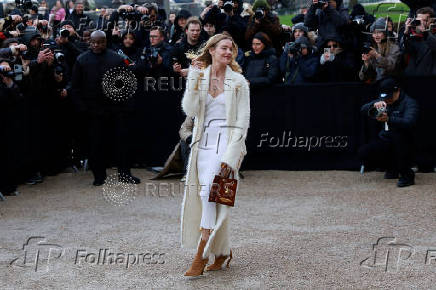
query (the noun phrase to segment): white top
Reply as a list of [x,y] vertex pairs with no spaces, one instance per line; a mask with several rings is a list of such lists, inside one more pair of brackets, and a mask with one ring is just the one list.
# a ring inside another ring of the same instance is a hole
[[204,125],[207,126],[215,126],[214,122],[218,122],[223,123],[220,121],[225,121],[226,117],[225,96],[224,92],[223,92],[215,97],[211,96],[208,92],[207,97],[205,111],[205,121]]

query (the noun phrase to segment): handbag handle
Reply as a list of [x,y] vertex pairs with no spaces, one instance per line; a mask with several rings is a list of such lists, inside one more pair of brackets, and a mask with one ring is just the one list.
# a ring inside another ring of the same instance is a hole
[[227,165],[221,165],[221,168],[226,168],[226,170],[230,170],[230,172],[229,176],[228,176],[230,179],[230,173],[231,175],[232,177],[231,178],[234,179],[234,170],[233,170]]

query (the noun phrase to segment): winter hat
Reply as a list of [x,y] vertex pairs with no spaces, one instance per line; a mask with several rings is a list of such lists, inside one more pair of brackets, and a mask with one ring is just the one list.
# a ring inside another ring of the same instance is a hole
[[265,8],[263,9],[271,10],[271,6],[268,4],[267,0],[256,0],[253,5],[252,10],[255,11],[260,8]]
[[270,39],[267,34],[266,34],[262,32],[257,32],[253,37],[253,39],[257,39],[261,41],[265,46],[266,47],[271,47],[272,44]]
[[73,27],[74,27],[74,25],[72,21],[70,20],[65,20],[61,22],[59,27],[63,27],[65,25],[69,25]]
[[363,15],[365,14],[365,10],[363,6],[364,5],[359,4],[355,4],[357,5],[354,5],[352,11],[350,15],[353,17],[357,15]]
[[382,31],[386,33],[387,31],[387,22],[385,18],[381,17],[382,18],[379,18],[371,25],[370,30],[371,33],[375,31]]
[[292,27],[292,33],[294,33],[295,29],[299,29],[305,32],[306,33],[308,33],[309,29],[308,31],[308,27],[305,26],[303,22],[299,22],[301,23],[297,23],[293,26]]

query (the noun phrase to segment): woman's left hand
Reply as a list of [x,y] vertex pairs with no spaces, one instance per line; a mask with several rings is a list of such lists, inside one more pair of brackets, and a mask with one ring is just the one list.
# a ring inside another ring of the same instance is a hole
[[231,167],[226,164],[227,163],[222,162],[221,165],[221,169],[219,175],[224,178],[228,178],[229,177],[231,172],[233,171]]

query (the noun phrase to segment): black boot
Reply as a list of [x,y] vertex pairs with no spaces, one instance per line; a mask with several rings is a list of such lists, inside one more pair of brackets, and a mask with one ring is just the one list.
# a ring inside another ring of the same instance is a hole
[[136,184],[142,183],[140,179],[136,177],[131,174],[130,170],[126,171],[119,171],[118,174],[118,178],[119,182]]
[[405,187],[410,186],[415,184],[414,181],[415,177],[415,173],[411,170],[410,171],[404,174],[400,174],[400,177],[397,184],[398,187]]

